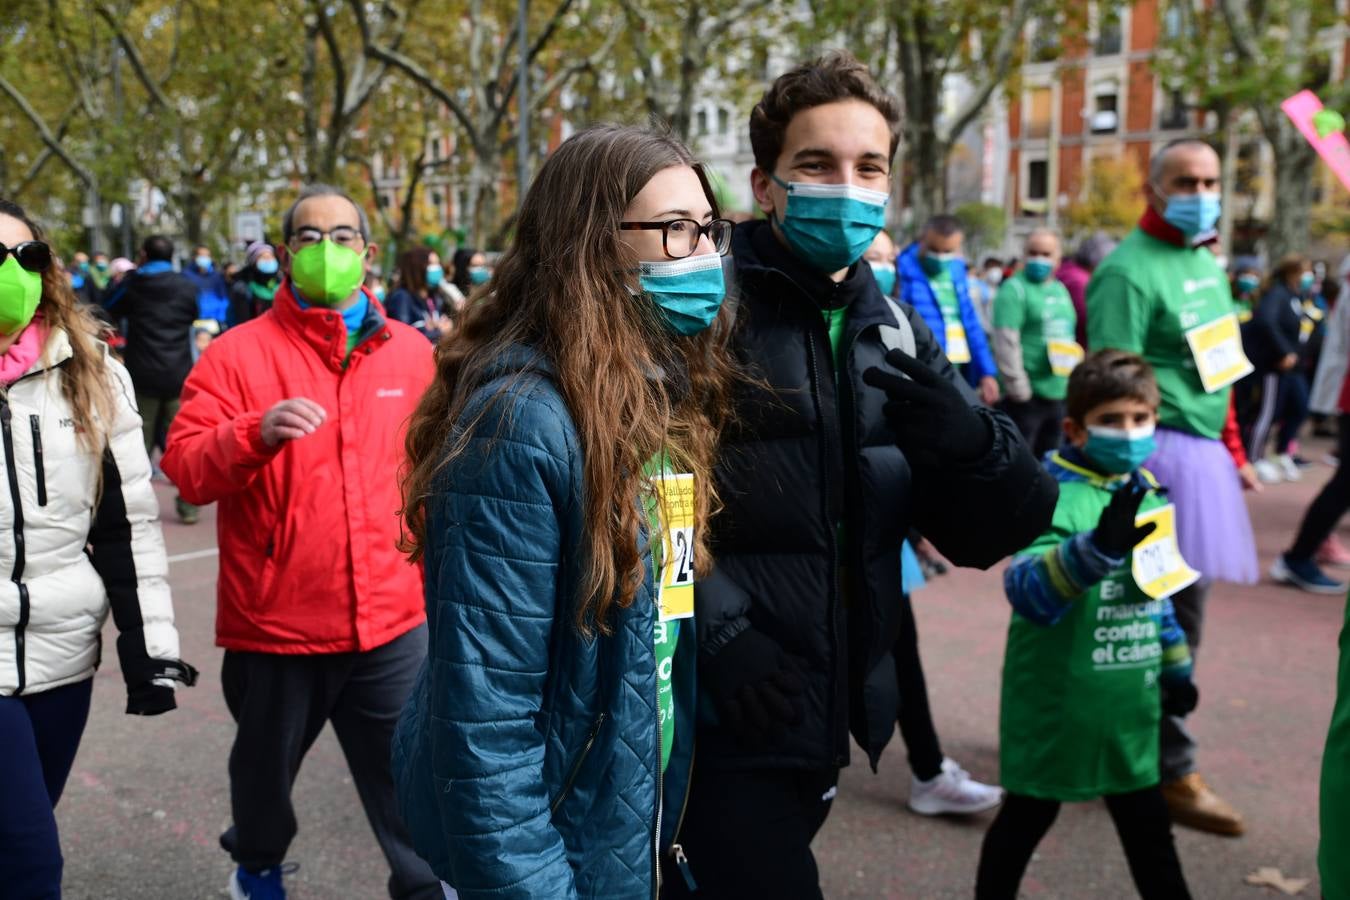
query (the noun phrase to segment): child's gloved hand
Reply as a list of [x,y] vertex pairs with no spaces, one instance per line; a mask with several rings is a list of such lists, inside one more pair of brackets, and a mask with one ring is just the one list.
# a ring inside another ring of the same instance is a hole
[[1190,678],[1172,679],[1164,678],[1161,682],[1161,705],[1164,713],[1173,716],[1184,717],[1194,710],[1198,704],[1198,689]]
[[1133,480],[1116,490],[1112,500],[1102,513],[1092,536],[1092,543],[1103,554],[1114,559],[1122,558],[1156,529],[1155,522],[1140,526],[1135,524],[1139,509],[1150,488],[1139,480]]

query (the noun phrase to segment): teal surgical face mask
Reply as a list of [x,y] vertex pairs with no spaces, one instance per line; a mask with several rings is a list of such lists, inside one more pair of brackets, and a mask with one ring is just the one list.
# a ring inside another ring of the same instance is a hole
[[657,306],[671,329],[683,336],[695,335],[710,327],[719,313],[725,293],[722,257],[715,252],[673,261],[641,262],[639,266],[639,281],[642,292]]
[[1139,468],[1156,451],[1155,426],[1151,424],[1140,428],[1130,429],[1120,429],[1101,426],[1087,426],[1088,438],[1083,450],[1086,455],[1104,471],[1111,474],[1128,474]]
[[1236,285],[1240,293],[1245,294],[1250,294],[1255,292],[1260,286],[1260,278],[1252,274],[1245,274],[1237,276]]
[[870,266],[875,280],[883,295],[890,296],[894,294],[897,281],[897,272],[894,263],[870,262]]
[[961,259],[960,253],[938,253],[922,250],[919,257],[920,264],[925,273],[931,278],[939,276],[953,263]]
[[1053,272],[1053,264],[1049,258],[1041,257],[1030,257],[1026,262],[1024,271],[1027,279],[1034,283],[1041,283],[1046,281]]
[[884,225],[889,194],[847,184],[825,184],[809,182],[785,182],[774,175],[772,180],[787,191],[787,202],[781,216],[775,215],[778,226],[794,253],[810,266],[824,273],[832,273],[847,268],[860,259]]

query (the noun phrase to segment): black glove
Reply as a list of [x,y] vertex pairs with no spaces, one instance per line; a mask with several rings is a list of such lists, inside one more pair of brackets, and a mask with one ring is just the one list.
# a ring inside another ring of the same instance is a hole
[[155,684],[151,681],[128,687],[127,714],[148,716],[159,715],[177,708],[174,688]]
[[169,679],[191,686],[195,685],[199,674],[194,667],[179,660],[166,660],[154,659],[148,661],[134,673],[124,671],[124,675],[135,681],[128,681],[127,714],[148,716],[159,715],[177,708],[174,687],[154,683],[155,679]]
[[1108,506],[1103,510],[1091,539],[1096,548],[1105,555],[1114,559],[1122,558],[1156,529],[1156,523],[1148,523],[1143,526],[1135,526],[1139,508],[1149,491],[1148,485],[1136,479],[1118,488]]
[[909,459],[924,465],[938,464],[942,461],[972,462],[987,454],[992,446],[994,437],[991,423],[974,408],[956,385],[915,358],[893,348],[885,357],[887,363],[900,371],[902,376],[873,366],[863,373],[864,383],[886,391],[888,400],[883,409],[901,450]]
[[716,654],[703,660],[701,682],[711,696],[721,723],[746,745],[761,746],[783,739],[788,728],[801,720],[801,697],[805,687],[790,658],[773,640],[753,628],[748,628],[729,642]]
[[1198,689],[1192,680],[1188,678],[1173,680],[1163,680],[1161,684],[1161,704],[1163,712],[1168,715],[1182,717],[1186,716],[1197,707],[1199,698]]

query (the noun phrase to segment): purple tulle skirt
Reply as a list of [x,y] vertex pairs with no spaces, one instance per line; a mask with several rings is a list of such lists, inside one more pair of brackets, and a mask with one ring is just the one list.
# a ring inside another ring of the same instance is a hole
[[1222,442],[1160,427],[1156,432],[1157,450],[1144,465],[1170,491],[1168,498],[1176,507],[1178,539],[1183,558],[1207,579],[1249,584],[1257,582],[1259,574],[1254,538],[1241,484],[1229,452]]

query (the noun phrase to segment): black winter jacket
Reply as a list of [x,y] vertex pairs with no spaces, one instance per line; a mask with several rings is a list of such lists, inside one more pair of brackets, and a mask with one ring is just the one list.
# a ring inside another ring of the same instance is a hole
[[1279,364],[1286,355],[1293,354],[1302,357],[1306,348],[1305,340],[1301,336],[1302,323],[1306,317],[1302,297],[1283,283],[1274,283],[1263,295],[1250,322],[1243,329],[1244,350],[1260,374],[1280,371]]
[[113,315],[127,320],[125,362],[137,393],[160,398],[177,397],[193,364],[191,327],[198,316],[197,288],[188,278],[171,270],[147,274],[139,270],[130,274],[113,307]]
[[[1004,415],[979,406],[992,427],[993,443],[984,459],[923,470],[911,464],[898,448],[882,410],[886,395],[862,382],[864,370],[885,364],[886,349],[899,346],[956,383],[961,383],[927,326],[912,309],[883,298],[866,264],[855,265],[839,285],[805,267],[780,245],[767,222],[738,225],[733,241],[737,318],[732,351],[754,380],[736,390],[734,421],[724,433],[716,479],[724,509],[710,524],[716,569],[695,587],[700,656],[705,664],[746,628],[757,628],[796,660],[805,681],[804,718],[777,746],[748,748],[717,723],[707,702],[699,731],[698,764],[724,768],[830,768],[848,764],[850,729],[874,765],[894,730],[899,700],[891,651],[900,628],[900,546],[912,526],[919,528],[953,563],[984,568],[1027,545],[1050,525],[1058,490]],[[841,348],[842,389],[838,386],[821,307],[850,306]],[[699,667],[702,680],[734,661]]]

